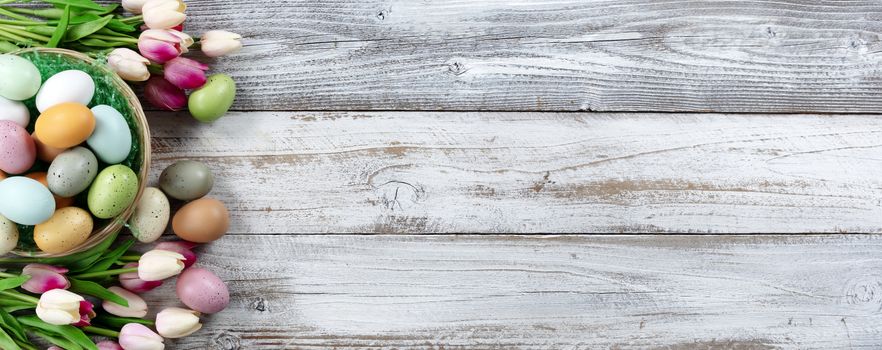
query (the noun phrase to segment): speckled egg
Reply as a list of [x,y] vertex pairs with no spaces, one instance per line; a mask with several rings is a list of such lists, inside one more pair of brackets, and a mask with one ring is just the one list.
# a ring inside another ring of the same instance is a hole
[[[73,205],[75,198],[63,197],[53,194],[55,201],[56,206],[56,210]],[[39,182],[48,188],[47,173],[45,172],[34,172],[26,175],[26,177],[33,179]]]
[[208,314],[211,314],[219,312],[226,308],[229,303],[229,290],[222,280],[210,271],[206,269],[198,267],[191,267],[180,274],[177,280],[176,287],[177,296],[184,304],[193,310]]
[[97,217],[103,219],[108,219],[116,216],[122,213],[135,201],[139,187],[139,181],[135,173],[129,167],[122,165],[114,165],[106,168],[99,173],[90,187],[87,200],[90,211]]
[[43,185],[37,181],[26,177],[16,176],[0,181],[0,202],[0,214],[13,222],[24,225],[35,225],[43,222],[49,219],[55,211],[55,206],[54,199],[50,191]]
[[0,96],[11,100],[22,101],[31,98],[39,91],[42,79],[39,71],[35,65],[26,59],[13,55],[6,54],[0,56]]
[[5,217],[0,214],[0,256],[4,255],[8,253],[14,249],[17,245],[19,239],[19,235],[17,227],[14,223]]
[[161,174],[159,181],[159,186],[168,196],[179,200],[183,200],[187,201],[203,197],[211,191],[214,183],[214,178],[210,169],[204,164],[200,162],[189,160],[181,160],[167,167]]
[[46,145],[57,148],[68,148],[79,145],[87,140],[95,129],[96,121],[92,111],[84,105],[73,102],[68,102],[55,105],[44,111],[37,119],[35,126],[35,136],[41,140]]
[[72,197],[86,190],[92,183],[98,174],[98,162],[94,154],[88,149],[84,147],[76,147],[57,156],[48,169],[48,186],[52,193],[64,197]]
[[32,139],[25,129],[11,121],[0,121],[0,170],[10,174],[19,174],[25,172],[33,166],[36,158],[36,147]]
[[129,223],[132,234],[141,242],[148,243],[157,240],[165,230],[168,224],[170,216],[170,202],[159,188],[147,187],[142,194],[135,211]]
[[59,155],[64,152],[68,150],[68,148],[56,148],[43,144],[32,132],[31,136],[36,146],[37,158],[38,159],[45,162],[50,163]]
[[83,105],[88,105],[91,101],[95,91],[95,85],[93,79],[85,72],[78,70],[67,70],[55,74],[45,81],[39,91],[36,97],[36,107],[41,113],[52,107],[62,103],[73,102]]
[[183,239],[191,242],[202,243],[206,243],[214,241],[223,236],[227,231],[229,227],[229,215],[228,211],[223,203],[216,199],[210,198],[202,198],[191,202],[179,209],[172,221],[172,225],[174,233]]
[[26,106],[22,102],[10,100],[0,96],[0,120],[7,120],[12,121],[23,128],[27,128],[30,120],[29,112]]
[[91,109],[96,120],[96,127],[92,134],[87,140],[88,145],[103,162],[110,164],[115,164],[124,161],[128,156],[132,147],[132,136],[127,123],[123,115],[111,106],[103,105],[98,105]]
[[80,208],[74,207],[68,207],[56,211],[50,219],[43,223],[36,225],[34,229],[34,240],[40,250],[49,253],[61,253],[72,249],[78,246],[87,240],[91,233],[93,228],[93,220],[90,214],[86,211]]

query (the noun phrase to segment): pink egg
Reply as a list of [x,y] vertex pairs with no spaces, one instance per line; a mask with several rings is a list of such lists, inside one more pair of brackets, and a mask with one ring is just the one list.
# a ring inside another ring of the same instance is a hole
[[214,274],[210,271],[203,268],[193,267],[184,271],[178,278],[176,288],[178,298],[188,307],[193,310],[208,314],[216,313],[226,308],[229,303],[229,292],[227,286]]
[[36,158],[36,149],[34,141],[26,130],[17,124],[11,121],[4,120],[0,122],[0,170],[10,174],[20,174],[25,172],[33,166]]

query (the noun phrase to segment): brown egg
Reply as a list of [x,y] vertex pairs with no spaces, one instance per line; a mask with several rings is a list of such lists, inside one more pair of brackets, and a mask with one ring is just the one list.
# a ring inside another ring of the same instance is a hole
[[34,135],[38,138],[46,145],[56,148],[68,148],[81,144],[89,138],[95,129],[96,124],[96,120],[91,110],[83,104],[72,102],[58,104],[44,111],[38,118],[36,122]]
[[176,235],[185,240],[198,243],[207,243],[218,239],[226,233],[229,227],[229,215],[228,211],[223,203],[213,198],[205,197],[188,203],[184,206],[175,214],[172,224],[173,230]]
[[[73,198],[63,197],[53,194],[55,200],[56,206],[56,210],[61,208],[68,207],[73,205],[74,199]],[[47,176],[47,172],[33,172],[25,176],[39,182],[48,188]]]
[[34,141],[36,146],[37,158],[47,163],[51,163],[56,157],[68,149],[66,148],[56,148],[43,144],[35,135],[35,133],[32,133],[32,138]]
[[45,252],[50,253],[61,253],[72,249],[78,246],[87,240],[91,233],[93,228],[93,220],[89,212],[77,207],[68,207],[56,211],[50,219],[43,223],[36,225],[34,229],[34,240],[38,247]]

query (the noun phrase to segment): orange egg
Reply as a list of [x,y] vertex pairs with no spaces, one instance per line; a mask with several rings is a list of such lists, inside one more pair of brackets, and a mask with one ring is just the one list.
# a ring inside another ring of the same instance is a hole
[[218,239],[226,233],[229,227],[229,214],[227,209],[223,203],[216,199],[205,197],[189,203],[180,208],[173,218],[172,223],[174,233],[183,239],[191,242],[202,243],[207,243]]
[[67,150],[66,148],[56,148],[43,144],[35,135],[35,133],[32,133],[32,138],[34,141],[36,146],[37,158],[45,162],[50,163],[60,154]]
[[69,102],[56,105],[44,111],[38,118],[36,122],[34,135],[45,145],[55,148],[69,148],[80,144],[87,140],[94,130],[96,125],[96,120],[90,109],[84,105],[72,102]]
[[0,181],[2,181],[2,180],[7,178],[6,174],[2,171],[0,171]]
[[[56,206],[56,210],[61,208],[68,207],[73,205],[74,199],[72,198],[62,197],[52,194],[55,200]],[[47,176],[47,172],[33,172],[25,176],[39,182],[48,188]]]

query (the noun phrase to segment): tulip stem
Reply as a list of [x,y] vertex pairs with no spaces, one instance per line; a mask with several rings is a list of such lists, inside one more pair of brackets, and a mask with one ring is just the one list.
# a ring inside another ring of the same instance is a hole
[[17,345],[23,349],[28,350],[39,350],[38,348],[32,345],[18,340],[14,340]]
[[70,277],[81,279],[85,279],[97,277],[111,276],[116,275],[133,272],[138,272],[137,266],[132,268],[114,269],[103,271],[82,274]]
[[118,41],[132,43],[138,43],[138,39],[130,37],[114,36],[97,34],[93,34],[88,37],[93,38],[114,41]]
[[7,273],[5,272],[0,272],[0,277],[6,278],[10,278],[19,277],[19,275]]
[[87,326],[82,328],[85,331],[94,334],[108,337],[119,338],[120,333],[116,331],[111,330],[92,326]]
[[34,304],[37,304],[39,301],[39,299],[34,297],[17,292],[9,290],[4,290],[6,291],[0,291],[0,295],[1,295],[27,302]]
[[119,20],[122,22],[128,24],[137,23],[143,21],[143,19],[142,15],[136,15],[138,16],[127,17]]
[[125,256],[121,256],[118,260],[120,261],[133,262],[137,262],[140,260],[140,256],[138,255],[123,255]]

